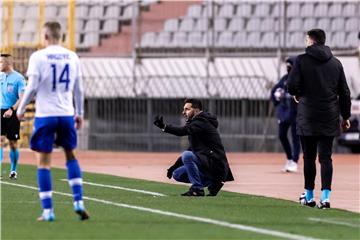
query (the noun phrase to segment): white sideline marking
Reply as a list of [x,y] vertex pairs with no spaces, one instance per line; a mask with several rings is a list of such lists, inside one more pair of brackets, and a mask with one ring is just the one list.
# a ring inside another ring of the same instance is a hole
[[[110,188],[114,189],[118,189],[127,191],[136,192],[140,193],[147,194],[155,196],[167,196],[165,195],[160,193],[148,191],[136,189],[129,188],[117,186],[111,185],[107,185],[95,183],[84,181],[83,180],[83,184],[85,184],[95,186]],[[61,181],[69,181],[66,179],[61,179]]]
[[308,218],[309,220],[317,222],[329,223],[330,224],[341,225],[350,227],[359,228],[360,226],[360,225],[353,224],[345,222],[338,221],[334,220],[323,219],[317,218]]
[[[82,197],[87,200],[105,204],[110,205],[126,208],[133,209],[145,212],[155,213],[157,214],[179,218],[194,221],[211,224],[228,228],[236,229],[246,231],[272,236],[288,239],[297,240],[319,240],[319,239],[288,233],[278,231],[255,227],[232,223],[224,221],[221,221],[213,219],[182,214],[166,211],[144,207],[126,204],[121,203],[117,203],[105,200],[89,197]],[[3,184],[21,187],[30,189],[34,190],[38,190],[38,188],[31,186],[7,182],[0,182]],[[60,195],[72,197],[72,195],[67,193],[53,191],[54,194],[58,194]]]

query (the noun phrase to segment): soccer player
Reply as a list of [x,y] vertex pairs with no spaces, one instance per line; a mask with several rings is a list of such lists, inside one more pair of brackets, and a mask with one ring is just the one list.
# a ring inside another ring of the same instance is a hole
[[51,154],[54,142],[64,149],[68,174],[68,181],[73,193],[74,207],[75,212],[80,216],[80,220],[85,220],[89,218],[84,206],[81,170],[77,160],[74,154],[77,142],[77,138],[76,129],[80,128],[82,124],[83,110],[83,95],[80,64],[78,56],[73,52],[59,45],[61,36],[61,25],[57,22],[46,22],[41,33],[43,44],[47,47],[34,53],[30,56],[27,74],[29,78],[29,82],[24,94],[24,97],[19,106],[17,113],[19,119],[23,118],[25,107],[36,94],[36,99],[35,104],[36,110],[35,115],[34,128],[30,142],[31,149],[37,152],[36,156],[38,164],[38,176],[39,194],[43,210],[42,215],[37,219],[40,221],[53,221],[55,218],[52,201],[51,166]]
[[17,145],[17,141],[20,137],[19,133],[20,129],[20,122],[16,116],[16,110],[19,104],[24,92],[25,88],[25,81],[23,76],[18,72],[13,69],[13,63],[11,55],[7,54],[0,54],[0,65],[1,101],[1,138],[0,161],[0,174],[1,172],[1,165],[3,158],[3,146],[5,141],[5,137],[9,140],[10,150],[9,156],[11,162],[11,166],[9,178],[15,180],[17,179],[17,174],[16,170],[19,157],[19,151]]

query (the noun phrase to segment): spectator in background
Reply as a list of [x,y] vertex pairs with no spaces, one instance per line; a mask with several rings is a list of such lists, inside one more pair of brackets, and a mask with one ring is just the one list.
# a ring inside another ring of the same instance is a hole
[[342,118],[341,126],[343,131],[350,129],[350,106],[351,108],[350,93],[341,62],[334,57],[329,47],[325,45],[326,35],[324,31],[320,29],[313,29],[307,32],[305,53],[298,56],[296,60],[293,68],[289,75],[288,86],[289,93],[295,96],[296,101],[299,102],[297,116],[297,133],[300,137],[304,155],[304,169],[305,191],[299,199],[301,204],[312,207],[316,205],[313,192],[315,186],[316,170],[316,158],[318,152],[321,168],[321,187],[322,193],[318,208],[322,209],[326,208],[330,208],[330,195],[333,171],[332,158],[332,150],[334,138],[340,134],[340,114]]
[[[286,66],[288,74],[284,75],[275,86],[271,89],[271,99],[276,108],[277,115],[279,127],[279,138],[283,148],[286,154],[287,160],[282,172],[296,172],[298,167],[298,162],[300,151],[300,141],[299,137],[296,133],[296,121],[297,105],[293,98],[287,91],[287,85],[288,75],[292,68],[294,63],[295,58],[287,58],[286,61]],[[288,137],[288,131],[291,127],[292,147],[290,144]]]

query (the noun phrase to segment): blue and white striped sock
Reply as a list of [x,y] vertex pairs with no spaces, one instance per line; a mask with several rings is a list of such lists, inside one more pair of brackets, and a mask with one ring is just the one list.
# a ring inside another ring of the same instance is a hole
[[38,171],[38,183],[40,191],[39,192],[39,196],[41,201],[42,207],[45,210],[49,210],[49,211],[53,208],[52,203],[52,190],[51,173],[49,169],[41,168],[39,168]]
[[68,160],[66,164],[68,172],[68,181],[70,186],[71,186],[73,194],[73,198],[74,202],[77,202],[82,201],[83,194],[82,181],[81,170],[77,160],[75,159],[73,160]]
[[11,171],[15,171],[16,172],[18,160],[19,158],[19,151],[17,148],[15,151],[11,149],[10,150],[9,155],[11,162]]

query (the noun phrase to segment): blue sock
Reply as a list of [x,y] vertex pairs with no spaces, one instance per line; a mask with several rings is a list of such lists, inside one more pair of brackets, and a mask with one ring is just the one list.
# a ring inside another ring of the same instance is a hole
[[305,196],[307,202],[308,201],[309,201],[314,198],[313,190],[306,190],[306,198]]
[[51,177],[51,173],[49,169],[41,168],[39,168],[38,171],[38,176],[39,194],[41,201],[43,210],[44,209],[52,209],[52,188]]
[[329,202],[330,196],[330,192],[332,192],[328,189],[323,189],[322,192],[321,201],[328,200]]
[[2,176],[2,168],[3,154],[3,147],[0,147],[0,176]]
[[73,194],[73,200],[76,201],[81,201],[82,199],[83,194],[82,181],[81,170],[77,160],[75,159],[73,160],[68,160],[66,163],[67,168],[68,172],[68,177],[69,185],[71,186]]
[[16,171],[19,155],[19,151],[17,148],[15,151],[11,149],[10,148],[9,158],[10,156],[11,164],[11,171]]

